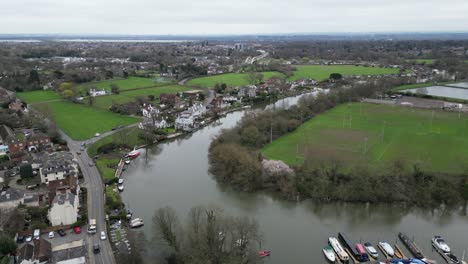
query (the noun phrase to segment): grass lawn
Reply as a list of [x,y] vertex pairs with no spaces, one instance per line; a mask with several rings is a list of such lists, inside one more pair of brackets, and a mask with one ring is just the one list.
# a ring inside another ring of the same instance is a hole
[[435,63],[436,59],[411,59],[406,61],[410,62],[414,62],[418,64],[422,64],[431,65]]
[[348,65],[297,65],[293,75],[287,79],[291,81],[297,80],[303,78],[309,79],[313,79],[317,81],[321,81],[329,78],[331,73],[339,73],[345,76],[370,75],[395,74],[399,73],[399,69],[395,68],[366,67],[362,66]]
[[58,102],[50,102],[52,103],[38,105],[37,109],[49,117],[52,115],[52,119],[56,122],[57,126],[61,128],[67,135],[76,140],[84,140],[92,137],[96,133],[101,133],[106,132],[119,125],[127,125],[138,122],[138,118],[116,114],[108,111],[83,105],[60,101]]
[[89,88],[94,87],[98,89],[104,89],[110,91],[111,89],[111,84],[115,84],[119,87],[121,92],[122,91],[137,88],[143,88],[162,85],[168,85],[164,83],[159,83],[154,80],[150,78],[136,77],[130,77],[126,79],[115,79],[107,80],[96,82],[92,82],[81,84],[78,89],[83,92],[86,92]]
[[29,104],[35,103],[46,102],[46,101],[59,100],[63,98],[58,94],[52,91],[48,90],[37,90],[39,91],[21,92],[17,93],[17,96],[23,101]]
[[170,85],[168,86],[154,87],[150,88],[134,90],[120,92],[119,94],[112,95],[100,96],[96,97],[95,106],[104,109],[109,109],[113,103],[125,103],[135,101],[135,98],[139,96],[145,96],[154,95],[156,99],[160,97],[158,96],[163,93],[174,93],[186,91],[191,90],[190,88],[182,86],[176,85]]
[[[244,86],[249,84],[249,83],[246,77],[248,75],[245,73],[228,73],[224,74],[210,76],[195,78],[188,81],[186,84],[190,86],[196,86],[204,88],[213,88],[217,84],[226,83],[227,87],[238,86]],[[274,76],[282,76],[282,74],[278,72],[262,72],[263,76],[264,76],[263,80],[267,80]]]
[[116,158],[111,159],[105,158],[100,158],[96,160],[96,165],[100,173],[100,174],[104,181],[112,180],[114,177],[115,173],[115,169],[110,167],[114,167],[119,163],[120,159]]
[[463,172],[468,164],[468,114],[462,114],[460,120],[457,113],[438,111],[421,110],[395,106],[353,103],[341,105],[308,121],[295,131],[276,140],[262,149],[262,153],[270,159],[282,160],[291,165],[302,164],[305,155],[316,162],[339,161],[345,168],[362,161],[378,169],[396,160],[403,160],[408,167],[418,162],[425,170],[452,173]]
[[119,131],[109,136],[103,138],[97,141],[92,145],[88,149],[88,154],[92,157],[98,154],[97,152],[98,148],[108,143],[113,142],[119,144],[125,144],[129,146],[136,146],[144,144],[144,140],[140,139],[138,136],[141,130],[136,127],[132,127],[130,128],[126,128]]
[[114,185],[110,185],[105,187],[105,191],[106,197],[112,201],[112,203],[121,203],[121,198],[118,192],[113,190],[114,189],[116,189],[116,186]]

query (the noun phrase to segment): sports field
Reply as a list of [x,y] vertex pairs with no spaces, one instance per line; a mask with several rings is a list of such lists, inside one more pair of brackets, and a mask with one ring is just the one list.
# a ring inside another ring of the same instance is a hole
[[133,90],[127,91],[123,91],[118,94],[112,95],[100,96],[96,97],[95,105],[93,106],[104,109],[109,109],[113,103],[118,103],[120,104],[135,101],[135,98],[139,96],[147,96],[152,95],[156,97],[154,98],[159,98],[159,95],[163,93],[174,93],[186,91],[191,90],[190,88],[182,86],[176,85],[171,85],[167,86],[155,87],[150,88]]
[[398,106],[379,105],[359,103],[341,105],[308,121],[295,131],[276,140],[262,149],[262,153],[270,159],[282,160],[291,165],[301,164],[306,156],[314,161],[327,163],[333,160],[338,161],[346,167],[359,162],[367,163],[376,168],[381,168],[396,160],[403,160],[408,167],[418,162],[424,170],[444,172],[463,172],[468,164],[468,114],[463,114],[459,117],[457,113],[406,108]]
[[162,83],[157,82],[151,78],[135,77],[130,77],[126,79],[114,79],[96,82],[91,82],[80,85],[79,88],[80,91],[85,92],[91,87],[95,87],[100,90],[101,89],[108,90],[106,91],[111,91],[111,85],[114,84],[118,86],[121,91],[126,90],[138,88],[145,88],[155,86],[166,85],[168,84]]
[[106,132],[119,125],[127,125],[138,122],[140,120],[133,117],[116,114],[105,110],[72,103],[59,101],[60,102],[54,102],[38,105],[37,109],[42,112],[47,116],[51,117],[62,130],[73,139],[78,140],[84,140],[93,137],[95,133],[101,133]]
[[[205,88],[213,88],[216,84],[220,84],[225,83],[228,87],[235,86],[245,86],[249,84],[249,83],[246,77],[248,75],[245,73],[226,73],[228,74],[223,74],[204,77],[196,78],[189,80],[186,84],[190,86],[197,86]],[[264,81],[274,76],[282,76],[282,74],[278,72],[261,72],[263,75],[263,79]]]
[[55,100],[58,100],[63,99],[58,94],[52,91],[48,90],[37,90],[39,91],[21,92],[17,93],[17,96],[23,101],[29,104],[37,103]]
[[396,68],[364,67],[365,66],[346,65],[298,65],[293,73],[293,76],[289,77],[288,80],[292,81],[304,78],[307,79],[313,79],[317,81],[321,81],[329,78],[331,73],[339,73],[345,76],[373,75],[393,74],[397,74],[400,70]]

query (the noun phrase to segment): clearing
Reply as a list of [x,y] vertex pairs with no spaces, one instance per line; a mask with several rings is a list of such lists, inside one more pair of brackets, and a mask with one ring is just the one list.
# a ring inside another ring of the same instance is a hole
[[167,86],[153,87],[151,88],[123,91],[118,94],[101,96],[96,97],[96,100],[94,106],[100,108],[105,109],[109,109],[113,103],[118,103],[120,104],[135,101],[135,98],[139,96],[146,96],[153,95],[157,100],[160,94],[165,93],[174,93],[186,91],[191,90],[190,88],[182,86],[176,85],[169,85]]
[[262,153],[269,159],[282,160],[291,165],[300,165],[306,157],[317,162],[339,161],[343,166],[348,167],[360,162],[365,162],[376,168],[381,168],[396,160],[402,160],[408,167],[418,162],[425,170],[452,173],[457,173],[465,171],[468,155],[468,114],[461,114],[460,119],[457,113],[409,108],[399,106],[379,105],[360,103],[352,103],[338,106],[306,122],[295,131],[276,140],[262,149]]
[[60,95],[52,91],[48,90],[39,90],[37,91],[21,92],[17,93],[17,96],[23,101],[29,104],[38,103],[56,100],[60,100],[63,99]]
[[125,126],[139,121],[138,118],[116,114],[102,109],[94,108],[84,105],[58,101],[45,104],[36,105],[36,108],[52,120],[70,137],[75,140],[84,140],[92,137],[96,133],[101,133],[106,132],[119,125]]
[[307,79],[313,79],[317,81],[322,81],[328,79],[331,73],[339,73],[345,76],[355,76],[372,75],[376,75],[399,74],[399,68],[392,68],[370,67],[359,66],[351,65],[296,65],[296,70],[292,76],[287,79],[290,81],[292,81],[304,78]]
[[[195,78],[188,81],[186,85],[190,86],[194,86],[206,88],[213,88],[216,84],[220,84],[225,83],[228,87],[239,86],[245,86],[249,84],[247,77],[248,73],[227,73],[225,74],[215,75],[203,77]],[[274,76],[284,76],[278,72],[261,72],[263,75],[263,79],[264,81]]]
[[95,82],[91,82],[82,84],[78,87],[80,91],[85,92],[91,88],[91,87],[95,87],[99,90],[105,89],[103,90],[111,91],[111,85],[114,84],[118,86],[120,91],[141,88],[145,88],[157,86],[167,85],[167,83],[161,83],[156,81],[155,79],[139,77],[129,77],[126,79],[113,79]]

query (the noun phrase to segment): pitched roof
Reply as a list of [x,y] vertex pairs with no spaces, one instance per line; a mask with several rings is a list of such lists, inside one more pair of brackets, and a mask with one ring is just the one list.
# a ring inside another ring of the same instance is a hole
[[52,250],[51,243],[41,238],[38,239],[40,240],[34,240],[34,257],[42,262],[43,261],[47,261],[51,259],[52,255]]
[[31,244],[28,243],[21,247],[18,253],[18,258],[20,264],[23,260],[32,260],[34,251],[34,246]]

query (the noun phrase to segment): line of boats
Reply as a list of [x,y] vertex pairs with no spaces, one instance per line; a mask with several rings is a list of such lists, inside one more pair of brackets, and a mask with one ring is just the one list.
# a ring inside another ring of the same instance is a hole
[[[389,242],[379,241],[376,248],[371,242],[359,243],[353,243],[344,233],[340,232],[337,237],[332,236],[328,238],[328,245],[323,248],[323,252],[327,260],[332,263],[348,263],[352,260],[355,263],[365,262],[380,263],[405,264],[432,264],[436,262],[426,258],[414,241],[410,239],[406,234],[400,232],[398,236],[402,243],[415,258],[409,258],[405,256],[401,248],[395,244],[393,248]],[[441,254],[444,259],[449,263],[458,264],[466,264],[466,262],[460,260],[454,255],[453,255],[449,246],[441,236],[434,236],[431,241],[433,246],[437,252]],[[377,247],[381,251],[386,262],[379,261],[379,253]]]

